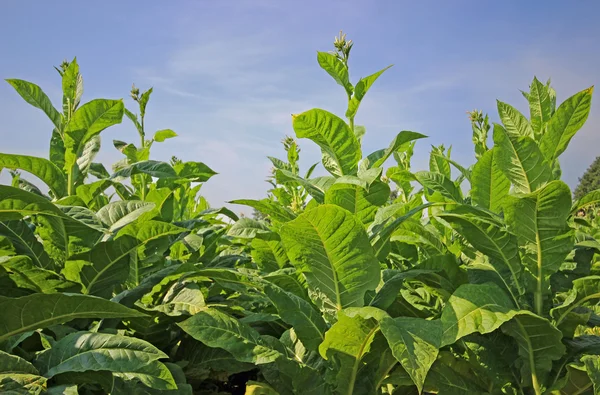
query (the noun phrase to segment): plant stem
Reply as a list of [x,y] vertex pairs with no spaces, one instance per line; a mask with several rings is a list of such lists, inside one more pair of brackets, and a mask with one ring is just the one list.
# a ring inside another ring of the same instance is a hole
[[543,280],[542,259],[541,242],[539,232],[536,232],[537,256],[537,267],[538,271],[537,286],[534,297],[535,299],[535,305],[536,313],[541,316],[543,311],[543,283],[542,285]]

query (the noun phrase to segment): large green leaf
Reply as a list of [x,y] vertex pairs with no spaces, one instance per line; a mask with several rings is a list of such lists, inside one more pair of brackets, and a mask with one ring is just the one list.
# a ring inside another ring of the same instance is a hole
[[367,188],[354,184],[343,183],[340,179],[329,188],[325,195],[325,203],[339,206],[344,208],[356,216],[363,224],[367,224],[373,221],[378,207],[382,206],[389,200],[390,192],[390,188],[386,183],[379,181],[375,181]]
[[500,117],[506,131],[511,138],[525,137],[534,138],[534,131],[531,125],[524,115],[508,104],[498,101],[497,102],[497,106]]
[[329,112],[319,109],[313,109],[297,115],[293,115],[293,127],[298,138],[308,138],[312,140],[320,146],[327,160],[324,159],[323,163],[327,170],[334,175],[349,175],[356,174],[359,160],[361,159],[361,152],[360,145],[353,132],[347,124],[340,118]]
[[145,316],[143,314],[114,302],[92,296],[72,294],[35,294],[17,298],[0,297],[0,342],[14,335],[32,330],[45,328],[57,324],[66,322],[78,318],[120,318]]
[[56,206],[45,198],[38,195],[15,187],[0,185],[0,220],[4,220],[19,219],[23,216],[28,216],[37,214],[41,214],[58,217],[65,217],[62,211]]
[[496,156],[497,148],[492,148],[483,154],[474,166],[472,171],[471,184],[472,185],[471,194],[472,202],[476,205],[489,210],[496,212],[500,211],[501,206],[510,189],[510,182],[499,167],[495,158]]
[[132,177],[137,174],[146,174],[153,177],[160,178],[177,178],[178,176],[176,171],[169,163],[153,160],[145,160],[130,165],[115,172],[110,178],[117,179]]
[[375,289],[379,281],[379,264],[362,225],[355,217],[346,210],[332,205],[323,205],[305,212],[293,221],[286,223],[281,229],[281,238],[291,261],[306,277],[309,288],[317,295],[326,308],[340,309],[353,306],[362,306],[364,302],[364,295],[366,291]]
[[523,260],[535,280],[536,307],[538,314],[542,314],[543,295],[549,293],[549,277],[557,272],[574,245],[573,235],[568,226],[567,222],[571,209],[571,192],[567,185],[560,181],[553,181],[534,193],[518,197],[512,196],[506,199],[505,210],[505,219],[511,231],[519,237],[522,243],[529,246]]
[[25,221],[17,220],[19,221],[10,221],[0,222],[0,234],[6,236],[11,242],[17,253],[30,257],[35,265],[40,268],[51,268],[53,263],[42,245],[37,238],[35,234]]
[[321,315],[314,306],[304,299],[275,285],[267,285],[264,289],[265,293],[273,303],[277,309],[282,320],[293,327],[299,338],[308,350],[317,351],[319,346],[324,341],[324,335],[327,330],[327,325]]
[[530,193],[536,190],[552,179],[552,171],[545,158],[535,141],[531,137],[525,136],[518,137],[512,136],[503,128],[500,125],[494,124],[494,143],[497,150],[494,156],[499,167],[514,186],[514,191],[518,193]]
[[178,324],[182,329],[192,337],[210,347],[222,348],[232,354],[238,361],[259,364],[266,364],[274,361],[282,355],[279,352],[268,347],[258,332],[249,326],[226,314],[214,309],[208,309],[198,313],[184,321]]
[[249,218],[242,218],[229,228],[227,235],[234,237],[249,239],[255,238],[259,234],[268,234],[270,231],[266,224],[260,221]]
[[344,394],[352,394],[359,370],[362,364],[363,357],[370,351],[370,347],[379,328],[379,321],[389,316],[382,310],[372,307],[362,307],[360,308],[351,308],[338,312],[337,322],[326,332],[324,340],[319,347],[319,351],[322,357],[332,361],[335,367],[335,382],[337,393]]
[[400,363],[406,372],[408,373],[420,392],[422,391],[424,382],[428,372],[436,359],[441,345],[442,335],[442,326],[439,321],[431,321],[418,318],[406,317],[399,317],[397,318],[386,318],[381,321],[381,330],[388,342],[394,356]]
[[461,192],[454,182],[441,173],[438,173],[423,171],[415,173],[416,179],[426,188],[439,193],[446,198],[452,201],[460,203],[463,201]]
[[248,206],[254,208],[264,214],[269,216],[275,220],[285,222],[289,221],[296,218],[296,214],[286,207],[272,200],[268,199],[255,200],[249,199],[241,199],[228,202],[234,204],[239,204]]
[[17,79],[8,79],[6,80],[19,94],[23,99],[33,106],[42,110],[52,122],[56,128],[60,129],[61,125],[61,115],[53,106],[50,100],[40,87],[30,82]]
[[352,93],[352,86],[349,80],[349,75],[347,66],[339,59],[333,54],[326,52],[322,52],[318,51],[317,54],[317,59],[320,66],[322,68],[340,85],[346,90],[349,94]]
[[75,164],[85,144],[93,137],[97,135],[107,128],[116,124],[119,124],[122,120],[124,106],[122,100],[95,99],[89,102],[80,107],[73,115],[66,128],[64,133],[65,149],[65,164],[67,171],[71,171],[72,166]]
[[124,226],[136,220],[143,214],[151,210],[155,207],[155,203],[133,200],[126,201],[119,201],[110,203],[100,208],[96,214],[100,220],[111,232]]
[[136,258],[131,256],[139,247],[156,240],[181,233],[184,229],[168,223],[156,221],[147,221],[140,224],[133,223],[121,230],[115,239],[99,243],[90,250],[70,257],[66,263],[64,273],[67,279],[81,283],[84,287],[84,293],[103,296],[110,296],[115,285],[122,284],[127,278],[130,272],[130,262],[136,262]]
[[590,111],[593,88],[593,86],[572,96],[563,102],[558,108],[547,124],[547,130],[540,143],[541,151],[549,162],[552,163],[565,151],[571,139],[581,128],[586,121]]
[[30,374],[39,375],[38,371],[32,364],[28,362],[24,359],[16,355],[12,355],[3,351],[0,351],[0,373],[15,373]]
[[465,284],[460,286],[449,299],[442,312],[441,321],[443,332],[441,345],[447,345],[452,344],[463,337],[476,332],[484,334],[492,332],[508,321],[517,313],[511,300],[505,291],[492,283],[484,284]]
[[530,119],[532,128],[537,139],[544,134],[544,127],[551,117],[554,110],[552,104],[550,96],[549,88],[544,85],[535,77],[530,87],[530,92],[527,96],[530,109]]
[[54,293],[71,287],[76,284],[69,282],[53,271],[44,269],[34,264],[31,257],[20,255],[9,257],[0,257],[0,267],[4,268],[8,273],[10,279],[19,287],[29,289],[35,292],[44,293]]
[[487,214],[469,206],[459,206],[455,209],[438,215],[448,223],[459,233],[476,249],[489,257],[490,263],[497,275],[498,282],[502,283],[506,289],[511,295],[514,302],[518,305],[519,296],[525,292],[522,282],[522,266],[520,258],[517,237],[508,232],[500,222]]
[[524,311],[517,315],[513,319],[502,326],[502,331],[514,338],[519,348],[519,356],[521,360],[521,376],[525,379],[527,384],[533,386],[536,394],[542,394],[541,389],[552,367],[553,361],[557,360],[563,356],[565,352],[565,346],[561,343],[562,333],[547,320],[528,311]]
[[266,234],[260,233],[252,240],[251,245],[252,249],[251,254],[253,260],[259,268],[265,272],[273,272],[282,268],[289,261],[282,245],[280,237],[275,233],[270,233]]
[[148,342],[132,337],[103,333],[77,332],[68,335],[56,342],[52,348],[41,353],[36,360],[35,365],[45,377],[51,378],[62,373],[94,371],[110,371],[115,376],[127,379],[136,379],[149,387],[156,389],[175,389],[176,385],[170,371],[158,359],[167,358],[167,355]]
[[30,156],[9,154],[0,153],[0,169],[5,168],[16,170],[23,170],[33,174],[45,183],[52,191],[56,198],[60,198],[64,196],[67,190],[65,177],[61,169],[47,159]]
[[578,308],[595,305],[600,297],[600,276],[593,275],[595,276],[587,276],[573,280],[573,287],[568,293],[564,301],[558,306],[552,309],[550,313],[555,322],[556,326],[560,326],[564,320],[568,318],[569,314]]
[[173,167],[179,178],[185,179],[192,182],[205,182],[217,173],[205,164],[201,162],[182,162],[174,165]]

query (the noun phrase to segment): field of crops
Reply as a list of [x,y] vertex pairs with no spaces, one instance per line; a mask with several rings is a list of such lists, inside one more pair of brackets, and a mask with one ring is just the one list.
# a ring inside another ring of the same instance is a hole
[[[23,99],[48,116],[49,158],[0,153],[0,170],[12,175],[12,185],[0,185],[0,394],[252,394],[256,395],[485,394],[600,394],[600,222],[597,217],[600,189],[573,202],[571,189],[561,180],[560,156],[589,116],[593,87],[587,88],[557,104],[555,89],[535,78],[523,95],[531,111],[526,116],[507,103],[497,102],[499,125],[478,110],[470,113],[476,164],[458,164],[444,146],[432,147],[428,170],[410,168],[414,149],[426,149],[426,135],[401,130],[387,148],[362,153],[361,142],[370,135],[353,121],[372,84],[395,69],[386,68],[352,83],[349,77],[351,42],[340,34],[332,52],[318,52],[318,64],[347,94],[347,110],[343,117],[315,108],[290,117],[296,139],[308,139],[322,149],[322,163],[300,165],[300,150],[294,137],[283,140],[284,158],[269,157],[274,167],[269,179],[271,187],[263,200],[239,199],[230,203],[254,208],[254,218],[239,217],[228,208],[211,208],[199,189],[217,173],[208,164],[173,157],[169,163],[152,159],[152,147],[167,140],[175,148],[178,134],[171,130],[147,131],[144,122],[152,91],[133,88],[127,110],[123,100],[97,99],[82,103],[83,81],[76,59],[56,67],[62,81],[63,101],[56,106],[35,83],[13,79],[6,80]],[[103,141],[103,149],[118,149],[124,158],[110,167],[96,161],[104,129],[126,121],[139,133],[139,142]],[[328,176],[312,176],[316,166],[323,166]]]

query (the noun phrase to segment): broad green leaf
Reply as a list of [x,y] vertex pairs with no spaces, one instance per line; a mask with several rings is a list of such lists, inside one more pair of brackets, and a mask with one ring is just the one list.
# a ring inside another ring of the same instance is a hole
[[330,53],[326,52],[317,52],[317,59],[320,66],[323,69],[340,85],[350,94],[352,93],[352,85],[350,84],[349,77],[348,69],[345,64],[334,55]]
[[565,354],[565,346],[561,343],[562,333],[547,320],[528,311],[522,311],[511,320],[502,326],[502,331],[508,335],[514,338],[518,346],[521,363],[521,376],[525,379],[527,384],[531,385],[537,393],[541,393],[540,390],[552,368],[553,361],[560,359]]
[[122,100],[118,100],[97,99],[89,102],[80,107],[73,115],[64,132],[64,137],[66,150],[65,155],[65,164],[67,171],[71,171],[71,169],[76,162],[85,144],[93,137],[97,135],[107,128],[121,122],[124,108]]
[[534,138],[534,131],[531,125],[524,115],[508,104],[498,101],[497,102],[498,113],[507,133],[511,139],[516,139],[520,137],[528,137],[532,139]]
[[596,304],[598,299],[600,299],[600,276],[595,275],[578,278],[573,281],[573,287],[568,293],[562,304],[550,310],[550,316],[554,319],[556,326],[560,326],[564,320],[568,318],[569,314],[580,307],[592,306]]
[[571,192],[567,185],[560,181],[553,181],[534,193],[518,197],[512,196],[506,199],[504,210],[506,222],[511,232],[519,237],[522,243],[530,247],[524,255],[523,261],[535,279],[536,310],[538,314],[542,314],[543,295],[549,293],[549,277],[557,272],[574,245],[573,235],[568,226],[567,222],[571,209]]
[[459,188],[448,178],[442,174],[424,171],[421,171],[414,174],[416,178],[424,187],[439,193],[446,198],[459,203],[463,201],[462,195]]
[[494,212],[500,211],[501,206],[510,189],[510,182],[499,167],[496,160],[497,148],[492,148],[484,153],[473,167],[471,182],[472,187],[471,192],[472,202],[476,205]]
[[322,151],[330,160],[323,163],[328,171],[334,175],[351,175],[356,174],[361,154],[360,144],[348,125],[340,118],[329,112],[319,109],[312,109],[303,113],[297,115],[293,115],[293,127],[298,138],[308,138],[312,140],[321,147]]
[[253,260],[262,271],[269,272],[274,272],[284,267],[289,260],[281,242],[280,238],[277,234],[273,233],[266,234],[260,233],[251,242],[252,249],[251,254]]
[[419,393],[423,390],[423,385],[428,372],[436,359],[441,346],[442,334],[442,324],[438,321],[431,321],[417,318],[407,317],[400,317],[396,318],[386,318],[381,321],[381,330],[388,342],[394,356],[400,363],[406,372],[408,373],[418,389]]
[[191,282],[177,283],[168,292],[161,304],[154,306],[151,310],[157,311],[170,316],[193,315],[206,308],[205,298],[198,284]]
[[3,351],[0,351],[0,373],[14,373],[39,375],[38,371],[32,364],[28,362],[24,359],[18,356],[7,353]]
[[184,162],[180,163],[176,163],[173,167],[179,178],[186,179],[192,182],[205,182],[217,173],[210,168],[202,162]]
[[531,193],[538,189],[552,179],[552,171],[535,141],[530,137],[525,136],[519,137],[510,136],[507,131],[499,125],[494,124],[494,143],[497,148],[494,158],[497,162],[498,166],[514,186],[515,193]]
[[330,204],[339,206],[349,211],[357,217],[363,224],[367,224],[373,221],[378,207],[382,206],[388,201],[390,194],[390,188],[386,183],[379,181],[374,181],[367,189],[361,186],[339,182],[334,183],[325,194],[325,204]]
[[158,130],[154,135],[153,140],[157,142],[163,142],[167,139],[177,137],[177,135],[173,130],[169,129]]
[[5,168],[16,170],[24,170],[34,175],[44,182],[51,190],[56,198],[62,197],[67,193],[66,180],[62,171],[62,170],[50,161],[43,158],[23,155],[17,155],[0,153],[0,169]]
[[514,305],[506,292],[491,282],[484,284],[465,284],[460,286],[448,301],[442,312],[441,321],[443,332],[441,344],[443,346],[451,344],[468,335],[477,332],[483,334],[492,332],[511,319],[518,311],[514,309]]
[[338,312],[338,320],[325,334],[325,338],[319,347],[319,352],[324,359],[331,360],[335,367],[335,377],[336,393],[346,394],[352,394],[354,385],[357,379],[357,375],[363,358],[369,351],[374,338],[379,329],[379,321],[389,316],[382,310],[372,307],[363,307],[359,308],[351,308]]
[[544,133],[544,127],[551,117],[554,110],[551,101],[548,87],[543,84],[535,77],[530,87],[530,92],[527,98],[529,102],[531,124],[537,141]]
[[170,371],[158,359],[167,358],[167,355],[148,342],[132,337],[103,333],[77,332],[68,335],[55,343],[52,348],[41,353],[36,360],[36,367],[49,379],[61,373],[95,371],[111,371],[115,376],[129,379],[137,379],[147,386],[156,389],[175,389],[176,385]]
[[248,218],[241,218],[234,224],[230,227],[227,234],[230,236],[238,238],[246,238],[250,239],[255,238],[259,234],[265,234],[270,232],[270,231],[266,224],[260,221]]
[[0,392],[10,395],[37,395],[44,394],[47,387],[47,379],[38,375],[22,373],[0,373]]
[[595,190],[588,193],[579,199],[580,200],[575,201],[571,210],[571,214],[576,214],[578,211],[587,209],[588,207],[592,207],[600,204],[600,188],[599,190]]
[[61,115],[53,106],[50,100],[40,87],[30,82],[17,79],[7,79],[6,81],[14,88],[25,101],[33,106],[42,110],[52,122],[56,128],[60,129],[61,125]]
[[303,213],[296,219],[283,225],[280,232],[283,244],[293,265],[306,276],[309,289],[316,293],[327,308],[340,309],[353,306],[362,306],[364,302],[364,295],[366,291],[375,289],[379,281],[379,264],[361,223],[349,212],[339,207],[331,205],[322,205]]
[[473,207],[467,206],[459,206],[454,210],[437,215],[446,221],[476,249],[489,257],[490,263],[497,274],[497,278],[511,295],[514,302],[518,304],[519,295],[524,295],[524,288],[522,282],[522,266],[519,253],[517,237],[508,232],[500,222]]
[[53,271],[41,268],[34,264],[31,257],[20,255],[9,257],[0,257],[0,266],[8,271],[9,278],[19,287],[29,289],[36,292],[43,293],[52,293],[69,288],[76,285],[66,280]]
[[267,285],[264,290],[266,294],[275,306],[282,320],[293,327],[298,337],[308,350],[317,351],[319,346],[324,341],[324,335],[327,330],[327,325],[321,315],[316,308],[304,299],[275,285]]
[[107,296],[112,294],[113,287],[124,282],[129,276],[131,262],[136,261],[138,257],[132,256],[137,249],[147,244],[171,235],[177,235],[185,230],[169,223],[154,221],[147,221],[139,224],[133,223],[121,229],[114,239],[96,244],[91,250],[71,256],[66,263],[63,273],[67,279],[81,283],[84,287],[84,294]]
[[124,226],[138,219],[141,215],[154,209],[155,204],[151,202],[138,201],[134,200],[130,200],[126,201],[119,201],[110,203],[99,209],[96,215],[111,232]]
[[377,72],[366,77],[360,79],[357,83],[354,89],[354,94],[348,104],[348,108],[345,114],[347,118],[353,118],[356,114],[360,105],[362,100],[370,88],[373,84],[379,77],[383,73],[393,65],[391,65]]
[[146,174],[153,177],[160,178],[177,178],[178,176],[174,168],[169,163],[153,160],[147,160],[132,164],[114,173],[111,177],[113,179],[127,178],[137,174]]
[[198,313],[184,321],[178,324],[185,332],[195,339],[210,347],[214,347],[221,348],[232,354],[238,361],[259,364],[266,364],[274,361],[282,355],[279,352],[268,347],[261,337],[259,333],[248,325],[240,322],[234,318],[226,314],[214,309],[208,309]]
[[35,234],[25,221],[19,221],[10,221],[0,222],[0,234],[8,237],[18,254],[26,255],[31,258],[35,266],[45,269],[52,268],[53,263],[42,245],[37,238]]
[[78,318],[115,318],[138,317],[145,316],[143,314],[113,302],[104,299],[86,295],[68,294],[35,294],[17,298],[0,297],[0,341],[3,341],[14,335],[36,329],[41,329]]
[[285,222],[292,220],[297,217],[292,211],[278,203],[272,200],[268,199],[255,200],[249,199],[241,199],[228,202],[234,204],[239,204],[248,206],[254,208],[262,213],[271,217],[275,220]]
[[557,158],[565,151],[571,139],[581,128],[586,121],[590,111],[593,88],[593,86],[570,97],[561,104],[550,119],[547,125],[547,130],[540,143],[541,151],[550,163],[554,163]]
[[9,186],[0,185],[0,220],[6,220],[19,219],[23,216],[28,216],[37,214],[41,214],[58,217],[65,217],[62,211],[56,206],[45,198],[33,193],[25,191],[21,189]]

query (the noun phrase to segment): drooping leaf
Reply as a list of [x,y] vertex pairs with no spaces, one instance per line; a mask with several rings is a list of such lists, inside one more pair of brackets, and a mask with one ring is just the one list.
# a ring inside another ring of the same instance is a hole
[[335,384],[337,393],[352,393],[362,359],[369,351],[375,335],[379,330],[379,322],[389,316],[384,311],[370,307],[350,308],[338,312],[338,320],[325,334],[325,338],[319,347],[319,352],[324,359],[331,360],[335,367]]
[[437,357],[441,345],[442,335],[442,324],[438,321],[431,321],[417,318],[407,317],[400,317],[396,318],[386,318],[381,321],[381,330],[388,342],[394,356],[400,363],[406,372],[407,372],[421,393],[427,374]]
[[565,352],[565,346],[561,343],[562,333],[547,320],[528,311],[524,311],[502,326],[502,331],[515,339],[519,349],[519,356],[522,362],[521,367],[521,376],[539,393],[541,387],[544,383],[552,367],[553,361],[557,360],[563,356]]
[[285,207],[269,199],[254,200],[250,199],[239,199],[228,202],[234,204],[239,204],[248,206],[254,208],[259,211],[266,215],[270,216],[274,219],[278,221],[286,222],[294,219],[297,216],[292,211]]
[[519,295],[523,295],[525,291],[522,282],[522,266],[519,253],[517,238],[506,230],[498,221],[486,214],[470,206],[459,206],[455,209],[438,215],[448,223],[459,233],[476,249],[489,257],[490,263],[497,275],[496,280],[502,284],[511,295],[514,302],[518,303]]
[[115,376],[129,379],[136,379],[149,387],[157,389],[175,389],[176,385],[170,371],[158,360],[168,356],[150,343],[136,338],[104,333],[77,332],[68,335],[57,342],[52,348],[41,353],[36,361],[36,365],[45,377],[51,378],[61,373],[95,371],[111,371]]
[[293,127],[298,138],[308,138],[312,140],[321,147],[322,151],[330,160],[323,162],[327,170],[334,175],[351,175],[356,174],[359,160],[361,159],[361,152],[360,145],[354,134],[343,120],[333,114],[321,109],[313,109],[293,116]]
[[15,187],[0,185],[0,221],[19,219],[23,216],[41,214],[58,217],[66,217],[60,209],[48,200],[38,195]]
[[34,175],[44,182],[51,190],[56,198],[60,198],[64,196],[67,190],[65,177],[61,169],[50,161],[45,159],[31,156],[0,153],[0,169],[5,168],[16,170],[24,170]]
[[483,334],[492,332],[508,321],[517,313],[511,300],[505,291],[492,283],[484,284],[465,284],[460,286],[448,301],[442,312],[441,322],[443,329],[441,345],[449,345],[466,336],[475,332]]
[[365,292],[375,288],[379,281],[379,266],[362,224],[347,211],[339,207],[331,205],[322,205],[305,212],[293,221],[286,223],[281,229],[281,238],[290,260],[306,277],[309,288],[317,294],[327,308],[339,309],[363,305]]
[[45,269],[48,268],[52,268],[53,263],[42,245],[37,238],[35,234],[25,221],[7,221],[3,222],[0,222],[0,234],[1,234],[9,238],[17,253],[30,257],[35,266]]
[[30,257],[21,255],[9,257],[4,258],[0,257],[0,266],[7,270],[10,279],[19,287],[29,289],[36,292],[43,293],[54,293],[74,286],[75,284],[66,280],[53,271],[44,269],[35,265]]
[[254,238],[259,234],[266,234],[270,232],[269,228],[262,222],[248,218],[242,218],[229,228],[227,235],[239,238],[246,238],[250,239]]
[[424,171],[421,171],[414,174],[416,178],[424,187],[439,193],[446,198],[459,203],[463,201],[461,192],[454,182],[442,174]]
[[178,324],[185,332],[195,339],[200,341],[210,347],[214,347],[221,348],[232,354],[238,361],[259,364],[271,363],[281,355],[278,351],[269,348],[260,336],[258,332],[246,324],[242,323],[230,316],[215,309],[208,309],[198,313],[184,321]]
[[[66,322],[78,318],[115,318],[138,317],[145,315],[108,300],[91,296],[72,294],[62,294],[35,294],[17,298],[0,297],[0,342],[14,335],[32,330],[45,328],[57,324]],[[29,308],[36,305],[35,309]]]
[[127,201],[119,201],[110,203],[100,208],[96,214],[100,220],[111,232],[124,226],[138,219],[141,215],[154,209],[155,204],[151,202],[138,201],[134,200],[129,200]]
[[[397,134],[390,144],[388,148],[384,149],[378,150],[370,154],[363,160],[365,167],[372,168],[381,167],[390,156],[402,148],[405,144],[415,140],[428,137],[424,135],[416,132],[408,131],[402,131]],[[360,166],[363,166],[362,162]]]
[[275,285],[269,285],[264,288],[266,294],[276,307],[283,321],[292,326],[300,339],[307,349],[317,352],[319,345],[324,341],[324,335],[327,330],[327,326],[321,315],[316,308],[304,299]]

